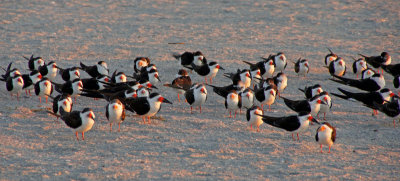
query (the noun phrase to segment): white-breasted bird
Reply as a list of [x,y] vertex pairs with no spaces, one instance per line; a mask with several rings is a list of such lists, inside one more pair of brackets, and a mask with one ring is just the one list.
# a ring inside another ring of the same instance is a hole
[[257,132],[261,131],[260,130],[259,128],[262,123],[263,123],[262,116],[259,115],[263,115],[263,111],[260,107],[256,106],[254,106],[248,109],[247,108],[246,114],[246,118],[249,124],[250,128],[250,130],[253,130],[253,125],[257,126]]
[[320,144],[321,152],[322,154],[322,145],[326,145],[330,148],[329,149],[328,153],[330,153],[331,146],[332,146],[336,139],[336,129],[328,123],[326,122],[325,122],[321,124],[321,125],[317,130],[315,137],[316,141]]
[[121,102],[119,99],[114,99],[107,104],[106,109],[106,116],[109,122],[110,126],[110,133],[112,130],[112,124],[114,123],[118,123],[118,132],[120,132],[120,127],[121,123],[125,120],[125,107]]

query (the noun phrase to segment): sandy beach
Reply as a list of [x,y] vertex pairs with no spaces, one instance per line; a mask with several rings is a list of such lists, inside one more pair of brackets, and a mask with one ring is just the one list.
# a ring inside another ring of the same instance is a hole
[[[331,76],[323,66],[328,47],[346,60],[347,72],[345,77],[355,78],[351,66],[354,58],[360,53],[372,56],[385,51],[391,55],[393,65],[399,63],[400,53],[400,3],[394,0],[386,1],[359,0],[354,2],[346,1],[255,1],[224,0],[216,1],[177,0],[97,1],[93,0],[81,1],[42,0],[34,1],[18,0],[0,2],[0,66],[6,68],[10,62],[23,73],[28,73],[28,62],[21,56],[41,56],[46,62],[54,61],[61,67],[79,66],[79,62],[92,65],[101,60],[106,61],[111,71],[118,70],[132,76],[135,57],[148,56],[158,69],[162,83],[157,85],[159,93],[171,101],[173,105],[163,104],[161,110],[150,124],[143,124],[140,117],[128,111],[126,120],[121,124],[121,132],[117,132],[117,125],[111,133],[105,114],[106,101],[83,97],[78,97],[73,109],[78,111],[88,106],[95,111],[96,119],[94,127],[86,133],[84,141],[77,141],[72,130],[47,112],[52,106],[52,102],[39,104],[37,96],[29,97],[22,93],[19,101],[9,96],[3,81],[0,91],[0,180],[328,180],[400,180],[400,127],[393,128],[393,120],[382,113],[372,117],[372,110],[357,102],[346,101],[332,96],[333,106],[326,120],[337,128],[337,139],[328,155],[326,145],[320,154],[320,146],[315,140],[317,125],[311,125],[307,132],[300,134],[300,141],[293,141],[290,133],[262,123],[260,133],[249,129],[244,110],[236,119],[230,117],[224,106],[224,99],[216,94],[208,87],[208,98],[200,113],[196,108],[190,115],[190,106],[184,102],[178,102],[176,93],[162,84],[171,82],[181,67],[171,54],[175,52],[194,51],[201,50],[208,60],[218,62],[225,70],[218,73],[212,84],[223,86],[232,83],[222,74],[249,67],[243,61],[257,62],[271,54],[284,52],[289,62],[285,72],[288,76],[288,87],[281,95],[296,100],[304,99],[304,95],[297,89],[318,83],[327,91],[338,93],[338,86],[355,93],[359,90],[330,81]],[[272,116],[286,116],[296,114],[286,107],[282,99],[278,99],[265,114]],[[301,57],[308,59],[312,68],[306,78],[295,75],[293,62]],[[392,84],[393,77],[385,72],[386,86],[397,93]],[[194,82],[203,82],[203,78],[193,73],[191,77]],[[89,78],[88,74],[81,70],[81,78]],[[58,76],[56,82],[63,80]]]

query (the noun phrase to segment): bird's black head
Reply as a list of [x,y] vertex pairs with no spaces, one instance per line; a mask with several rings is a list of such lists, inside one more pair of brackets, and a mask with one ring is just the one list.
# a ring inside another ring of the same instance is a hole
[[201,51],[197,51],[192,55],[197,56],[203,56],[202,52]]

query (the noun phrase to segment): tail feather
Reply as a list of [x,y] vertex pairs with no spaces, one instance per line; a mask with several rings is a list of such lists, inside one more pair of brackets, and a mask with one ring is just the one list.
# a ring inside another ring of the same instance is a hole
[[251,66],[252,66],[256,65],[252,63],[247,61],[242,61],[245,63]]
[[305,89],[298,88],[298,90],[299,90],[304,93],[305,93]]
[[347,100],[350,98],[345,95],[342,95],[334,93],[330,93],[333,95],[340,98]]
[[181,56],[181,54],[177,53],[173,53],[172,56],[176,59],[178,60]]
[[86,70],[87,66],[85,65],[81,62],[80,61],[80,65],[82,70]]

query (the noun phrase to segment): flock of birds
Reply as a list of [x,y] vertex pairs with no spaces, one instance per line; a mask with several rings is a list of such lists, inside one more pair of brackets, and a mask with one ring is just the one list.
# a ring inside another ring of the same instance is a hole
[[[207,86],[211,87],[214,92],[225,99],[225,106],[232,118],[232,111],[235,117],[238,110],[247,109],[246,116],[250,129],[256,126],[258,131],[261,124],[265,122],[270,125],[291,132],[293,141],[295,132],[299,141],[299,133],[307,129],[312,122],[319,124],[315,137],[322,150],[322,145],[327,145],[330,149],[336,138],[336,128],[327,122],[321,123],[315,119],[320,113],[324,114],[324,121],[333,104],[329,93],[323,90],[321,86],[317,84],[299,90],[303,92],[306,98],[302,100],[292,100],[281,96],[287,86],[287,77],[284,72],[288,64],[285,54],[281,52],[264,58],[256,63],[242,61],[249,65],[249,69],[239,69],[235,72],[222,74],[233,83],[223,87],[212,85],[212,80],[217,74],[220,69],[227,71],[216,62],[208,62],[206,58],[201,51],[172,54],[183,67],[170,84],[163,85],[171,88],[176,92],[180,103],[180,95],[184,96],[193,114],[193,107],[198,107],[201,114],[201,107],[207,100]],[[24,57],[28,62],[30,73],[22,75],[17,67],[12,69],[12,62],[8,66],[0,79],[6,83],[6,88],[11,95],[16,94],[18,101],[20,92],[25,90],[28,95],[33,89],[41,102],[43,97],[48,101],[49,96],[53,101],[53,111],[49,113],[63,120],[67,126],[73,129],[78,141],[80,132],[84,141],[84,133],[92,128],[95,121],[95,114],[91,108],[85,108],[80,111],[72,111],[73,104],[78,96],[82,96],[107,100],[106,111],[106,116],[109,122],[111,132],[113,123],[118,123],[118,131],[120,131],[120,124],[125,120],[125,109],[140,116],[144,123],[151,123],[151,117],[158,113],[162,103],[173,104],[157,92],[153,92],[155,85],[161,82],[156,66],[146,57],[137,57],[134,61],[134,72],[132,76],[115,70],[110,77],[106,61],[100,61],[94,65],[88,66],[81,62],[79,67],[62,68],[52,61],[47,63],[40,57],[32,56],[30,58]],[[399,97],[385,87],[385,81],[383,75],[383,70],[394,76],[394,87],[399,89],[400,64],[392,65],[391,58],[388,53],[384,52],[379,56],[365,56],[360,54],[361,58],[355,59],[352,68],[358,79],[345,78],[346,68],[345,61],[334,53],[328,47],[329,53],[325,58],[325,65],[332,77],[332,81],[360,89],[365,92],[351,92],[338,87],[340,93],[330,93],[342,99],[359,101],[365,106],[374,110],[373,114],[377,114],[377,110],[390,117],[397,118],[400,114]],[[289,116],[273,117],[264,114],[264,105],[268,105],[268,111],[277,98],[282,98],[285,104],[298,114]],[[299,58],[294,64],[295,72],[300,76],[306,76],[310,70],[308,60]],[[194,72],[205,79],[205,83],[192,83],[188,71]],[[85,71],[91,78],[80,79],[80,70]],[[63,83],[55,83],[57,75],[61,76]],[[53,90],[58,92],[58,96],[52,97]],[[368,64],[374,68],[369,68]]]

